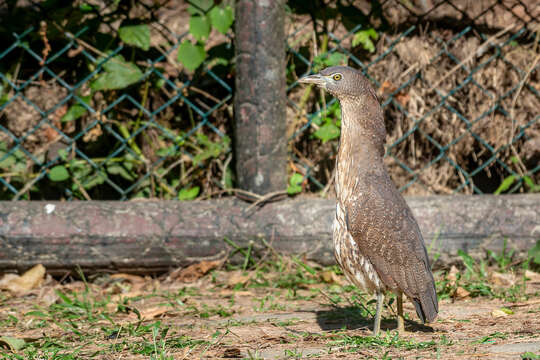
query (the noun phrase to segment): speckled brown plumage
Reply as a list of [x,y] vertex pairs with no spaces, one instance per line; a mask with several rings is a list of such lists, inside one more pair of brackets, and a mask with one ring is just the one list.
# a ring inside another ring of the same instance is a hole
[[[392,181],[383,162],[386,134],[381,106],[368,80],[359,72],[349,67],[329,67],[317,74],[302,78],[301,82],[316,84],[337,97],[340,102],[342,114],[340,146],[336,163],[336,183],[337,203],[333,237],[336,259],[351,282],[364,289],[378,294],[378,310],[374,332],[378,333],[382,295],[386,291],[396,292],[400,311],[402,292],[411,299],[422,322],[431,322],[437,317],[438,305],[434,281],[422,235],[410,209]],[[403,331],[403,321],[401,313],[397,324]]]

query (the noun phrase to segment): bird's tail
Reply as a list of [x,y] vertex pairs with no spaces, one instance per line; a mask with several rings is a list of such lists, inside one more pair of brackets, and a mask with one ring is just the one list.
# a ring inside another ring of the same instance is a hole
[[437,316],[438,312],[438,303],[436,291],[434,282],[433,281],[422,295],[421,293],[420,299],[416,298],[411,299],[415,306],[417,314],[423,323],[429,322],[433,322]]

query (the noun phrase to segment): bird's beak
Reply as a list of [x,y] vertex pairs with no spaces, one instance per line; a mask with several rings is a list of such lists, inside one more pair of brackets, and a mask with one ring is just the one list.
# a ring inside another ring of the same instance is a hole
[[326,87],[326,79],[322,76],[319,74],[313,74],[315,75],[310,75],[303,77],[298,80],[301,83],[314,84],[324,88]]

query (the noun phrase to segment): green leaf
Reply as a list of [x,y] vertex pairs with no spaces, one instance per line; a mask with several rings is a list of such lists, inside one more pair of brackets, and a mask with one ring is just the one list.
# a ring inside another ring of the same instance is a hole
[[234,178],[233,172],[230,167],[227,167],[225,171],[224,180],[224,185],[226,189],[230,189],[233,188],[233,176]]
[[0,339],[0,345],[4,344],[5,345],[13,352],[17,351],[21,349],[25,346],[25,340],[23,339],[13,337],[9,336],[1,336]]
[[118,33],[121,40],[127,44],[135,46],[140,48],[146,51],[150,48],[150,31],[149,26],[145,24],[137,25],[124,26],[119,28]]
[[161,148],[156,151],[156,154],[161,157],[174,155],[176,152],[176,150],[175,145],[170,145],[170,146],[165,148]]
[[[4,169],[8,169],[16,162],[16,158],[12,155],[7,156],[7,157],[0,161],[0,168]],[[5,155],[5,153],[1,152],[0,153],[0,158],[4,157]]]
[[80,5],[79,8],[82,12],[89,12],[94,10],[98,8],[93,5],[88,4],[84,3]]
[[339,65],[343,65],[347,63],[347,55],[340,53],[334,52],[330,54],[328,53],[324,53],[318,56],[313,59],[313,71],[316,72],[320,71],[322,68],[326,67]]
[[540,185],[535,184],[534,180],[530,177],[525,175],[524,177],[523,175],[523,179],[525,183],[530,189],[531,192],[539,192],[540,190]]
[[69,155],[67,150],[65,149],[59,149],[58,152],[59,157],[63,160],[67,160],[68,156]]
[[325,65],[330,66],[334,66],[342,64],[346,62],[348,57],[344,54],[335,52],[331,54],[324,60]]
[[508,190],[515,181],[516,179],[514,175],[510,175],[503,180],[499,186],[495,191],[494,194],[497,195],[501,194],[503,192]]
[[61,165],[57,165],[50,169],[49,173],[48,175],[51,180],[57,182],[63,181],[69,178],[71,176],[70,175],[65,166]]
[[353,38],[352,42],[352,46],[355,47],[361,44],[364,49],[370,52],[374,52],[375,48],[374,44],[372,40],[377,40],[379,36],[376,31],[372,28],[363,30],[356,32]]
[[36,311],[31,311],[24,314],[26,318],[26,316],[28,316],[45,317],[45,318],[49,316],[41,311],[34,310]]
[[194,186],[194,187],[187,189],[189,188],[183,188],[179,191],[178,196],[178,200],[184,201],[191,200],[195,199],[198,195],[200,190],[199,186]]
[[99,173],[95,173],[91,175],[90,175],[82,181],[80,181],[83,186],[86,190],[90,189],[98,185],[100,185],[104,183],[107,176],[100,172]]
[[289,180],[289,185],[287,189],[287,193],[290,195],[293,195],[301,192],[302,191],[302,187],[301,185],[303,181],[303,175],[298,173],[293,173],[295,174],[292,174]]
[[209,11],[212,6],[214,6],[214,0],[190,0],[189,2],[188,11],[190,15],[203,15]]
[[530,249],[528,253],[532,260],[535,264],[540,265],[540,240],[537,240],[537,241],[534,247]]
[[234,13],[232,7],[227,5],[228,6],[222,7],[215,6],[209,13],[210,20],[213,27],[223,34],[226,34],[232,24],[234,20]]
[[96,91],[103,90],[122,89],[137,82],[142,78],[143,74],[139,68],[134,64],[130,62],[126,62],[122,56],[118,55],[110,59],[105,63],[103,65],[104,72],[100,73],[97,79],[89,86]]
[[189,70],[192,71],[199,67],[202,64],[206,57],[206,52],[203,46],[199,45],[193,45],[189,40],[184,40],[179,47],[177,59]]
[[60,297],[63,301],[64,303],[68,305],[72,305],[73,304],[73,300],[67,296],[67,295],[60,291],[55,289],[54,291],[56,295]]
[[331,122],[328,122],[319,128],[314,134],[314,136],[323,141],[323,143],[327,142],[328,141],[339,137],[340,135],[340,130],[336,125]]
[[[79,118],[87,112],[87,111],[86,107],[85,107],[79,103],[76,103],[69,108],[66,113],[61,119],[61,122],[69,122],[75,120]],[[84,103],[89,104],[91,97],[92,96],[84,96],[86,97],[81,97]]]
[[75,120],[79,118],[86,113],[87,109],[83,106],[78,104],[73,104],[68,110],[65,115],[61,118],[61,122],[69,122]]
[[201,41],[207,39],[211,29],[210,22],[206,16],[191,16],[189,24],[189,31],[197,40]]
[[118,163],[114,163],[107,166],[107,172],[112,175],[118,175],[127,180],[131,181],[135,180],[135,176],[129,171],[121,164]]
[[193,161],[194,165],[197,165],[206,160],[210,158],[217,158],[220,154],[228,149],[230,140],[228,137],[223,137],[221,142],[213,142],[205,135],[201,133],[196,133],[197,143],[201,145],[201,151],[194,156]]

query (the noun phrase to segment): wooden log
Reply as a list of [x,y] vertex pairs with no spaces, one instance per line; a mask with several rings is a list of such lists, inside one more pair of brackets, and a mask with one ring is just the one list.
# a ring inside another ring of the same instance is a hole
[[286,113],[286,89],[285,70],[286,66],[285,37],[285,2],[281,0],[238,0],[236,4],[235,29],[236,42],[235,111],[234,141],[236,171],[238,187],[259,194],[265,194],[286,189],[287,174],[286,170],[287,158]]
[[[41,262],[51,272],[59,272],[79,266],[85,270],[160,271],[200,261],[224,257],[231,248],[223,239],[227,238],[244,248],[251,240],[257,250],[266,248],[261,239],[265,239],[278,252],[303,255],[307,258],[323,264],[334,263],[331,238],[335,206],[335,201],[313,198],[298,198],[293,200],[271,203],[257,209],[248,210],[249,204],[234,199],[188,202],[0,202],[0,270],[23,270]],[[407,198],[420,226],[431,255],[440,254],[440,264],[447,264],[455,255],[458,249],[481,254],[487,249],[500,250],[503,239],[507,237],[509,246],[521,252],[529,249],[540,236],[540,195],[483,196],[440,196]]]

